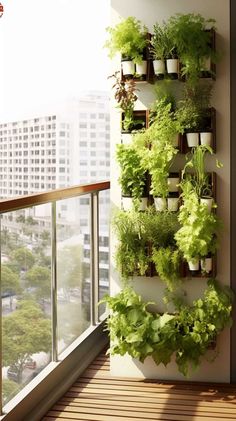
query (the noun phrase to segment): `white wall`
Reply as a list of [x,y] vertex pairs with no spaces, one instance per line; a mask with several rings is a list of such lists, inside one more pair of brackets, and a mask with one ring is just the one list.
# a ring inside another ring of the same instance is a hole
[[[223,169],[217,171],[217,191],[218,215],[223,219],[224,225],[221,236],[220,249],[217,254],[217,277],[223,284],[229,284],[230,268],[230,182],[230,164],[229,157],[230,129],[229,112],[230,108],[229,63],[229,0],[151,0],[111,0],[111,26],[115,25],[119,19],[134,16],[145,24],[151,33],[155,22],[161,22],[176,13],[200,13],[206,18],[215,18],[217,29],[216,43],[217,49],[223,53],[221,60],[217,67],[217,73],[212,104],[217,110],[217,157],[224,165]],[[111,369],[112,375],[146,377],[165,379],[183,379],[174,362],[167,366],[155,366],[151,359],[142,364],[128,357],[112,356],[111,361]],[[229,331],[227,330],[220,335],[218,343],[219,349],[219,355],[213,363],[208,363],[204,360],[198,371],[193,373],[190,378],[191,380],[229,382],[230,378],[230,354]],[[111,94],[112,105],[111,110],[111,158],[112,162],[111,169],[111,199],[113,206],[120,206],[120,189],[117,182],[119,171],[114,159],[115,149],[115,144],[120,142],[120,116],[115,106],[113,95]],[[142,294],[144,300],[155,299],[161,312],[165,309],[160,299],[164,288],[162,283],[156,278],[135,278],[134,287],[136,291]],[[194,279],[185,281],[189,302],[201,295],[206,287],[206,279]],[[149,84],[142,84],[138,93],[139,99],[136,106],[137,110],[148,108],[153,99],[153,86]],[[111,293],[116,294],[120,288],[119,274],[115,271],[113,259],[111,258]],[[111,62],[111,72],[120,68],[119,57]],[[115,252],[115,240],[114,235],[111,240],[111,257]],[[209,160],[208,165],[209,171],[214,170],[213,161]]]

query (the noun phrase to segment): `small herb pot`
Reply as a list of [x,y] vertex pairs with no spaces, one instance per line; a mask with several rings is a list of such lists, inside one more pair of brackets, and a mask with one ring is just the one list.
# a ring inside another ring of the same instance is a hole
[[212,146],[212,132],[201,132],[200,135],[200,143],[201,145]]
[[[128,211],[132,210],[133,206],[133,199],[132,197],[122,196],[122,207],[124,211]],[[140,204],[138,209],[139,211],[143,211],[147,209],[148,199],[147,197],[144,197],[140,199]]]
[[168,188],[169,192],[178,192],[178,188],[177,184],[178,185],[180,181],[178,174],[172,173],[174,174],[169,174],[169,176],[167,180],[168,184]]
[[132,133],[128,132],[122,132],[121,135],[121,143],[124,144],[131,144],[132,142]]
[[133,61],[129,59],[125,59],[125,58],[121,60],[121,65],[123,76],[128,77],[126,78],[131,77],[129,78],[133,77],[133,76],[135,72],[135,65]]
[[186,135],[188,147],[197,147],[199,144],[199,133],[193,132],[188,132],[190,133],[186,133]]
[[167,202],[166,198],[159,197],[155,197],[154,200],[155,207],[156,211],[163,211],[167,209]]
[[211,197],[201,197],[200,199],[200,203],[205,205],[205,207],[206,205],[209,213],[210,213],[212,209],[213,203],[213,198]]
[[156,76],[164,75],[165,73],[165,64],[164,60],[153,60],[153,64],[154,72]]
[[167,198],[168,210],[172,212],[177,212],[179,207],[179,197],[169,197]]
[[213,267],[212,261],[212,257],[207,257],[203,259],[201,259],[201,270],[206,273],[210,273],[212,270],[212,265]]
[[135,68],[135,73],[138,77],[141,76],[146,76],[147,74],[147,62],[148,61],[144,60],[140,63],[136,63]]
[[200,263],[199,265],[199,260],[195,261],[194,259],[194,261],[190,261],[188,262],[189,270],[192,271],[199,271]]
[[171,75],[176,78],[178,77],[179,69],[179,60],[177,59],[173,59],[167,59],[166,62],[167,73],[170,75]]

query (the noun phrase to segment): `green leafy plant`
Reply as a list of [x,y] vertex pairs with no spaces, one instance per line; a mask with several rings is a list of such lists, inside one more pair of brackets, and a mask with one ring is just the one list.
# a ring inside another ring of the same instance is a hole
[[[178,151],[173,144],[174,136],[179,132],[180,128],[179,123],[174,119],[174,114],[171,110],[172,104],[166,102],[166,97],[155,103],[155,109],[150,127],[145,132],[140,133],[138,137],[134,137],[134,142],[137,146],[142,160],[142,166],[148,170],[151,176],[151,192],[154,196],[167,197],[168,193],[168,185],[167,180],[171,165],[172,165],[174,158]],[[147,143],[150,142],[149,148],[147,148]]]
[[114,57],[116,53],[120,53],[122,56],[127,57],[131,59],[136,63],[140,63],[142,60],[142,56],[144,48],[146,47],[148,42],[147,37],[147,30],[146,26],[142,25],[141,22],[134,17],[130,16],[119,23],[114,27],[108,27],[107,31],[111,38],[105,42],[105,47],[109,49],[109,54],[110,58]]
[[196,262],[200,258],[206,257],[209,253],[214,254],[217,248],[217,235],[220,224],[218,219],[214,213],[210,213],[205,205],[200,203],[197,193],[193,189],[192,185],[190,181],[187,181],[182,185],[184,202],[180,209],[178,218],[181,225],[181,227],[175,235],[176,243],[184,258],[188,261]]
[[232,323],[231,312],[234,295],[231,289],[226,286],[222,286],[214,279],[208,280],[208,286],[204,293],[204,297],[194,301],[193,306],[183,306],[178,313],[171,315],[167,313],[161,315],[157,313],[151,313],[147,308],[151,303],[144,303],[141,298],[130,286],[126,286],[120,293],[113,297],[106,295],[100,303],[106,303],[111,311],[107,323],[107,329],[109,332],[111,340],[111,346],[109,351],[112,355],[116,354],[123,355],[127,353],[134,358],[139,359],[142,363],[150,355],[158,366],[161,363],[166,366],[174,355],[179,370],[184,376],[188,375],[191,369],[196,369],[201,362],[201,358],[206,354],[213,341],[215,341],[218,334],[226,327],[230,327]]
[[115,213],[112,219],[112,225],[117,237],[118,243],[116,250],[115,257],[116,266],[120,273],[123,279],[128,279],[136,274],[140,275],[144,275],[148,267],[150,260],[147,247],[148,243],[148,238],[144,223],[145,213],[137,212],[134,210],[127,212],[120,210]]
[[120,173],[119,182],[121,186],[122,192],[123,195],[132,197],[135,199],[140,199],[144,194],[145,190],[146,176],[146,172],[145,168],[141,164],[141,158],[136,150],[132,144],[118,144],[116,150],[116,157],[118,162],[120,166]]
[[119,74],[121,72],[116,72],[108,78],[114,78],[115,82],[111,89],[115,89],[115,94],[114,96],[117,102],[119,107],[124,113],[124,117],[122,123],[122,128],[126,131],[130,131],[140,124],[143,125],[143,121],[134,119],[134,109],[135,103],[138,98],[135,92],[137,91],[136,85],[134,80],[132,79],[125,81],[121,81]]
[[181,281],[180,276],[180,254],[178,250],[171,247],[161,247],[158,249],[154,249],[152,255],[152,260],[154,263],[159,276],[161,280],[165,282],[169,291],[173,291],[175,288],[179,286]]
[[172,40],[172,38],[171,34],[167,25],[166,25],[164,21],[163,24],[157,24],[159,23],[154,24],[153,31],[153,35],[150,42],[151,48],[151,52],[153,56],[153,59],[158,60],[163,60],[167,58],[174,57],[175,53],[175,46]]
[[184,77],[185,75],[191,84],[195,84],[200,76],[201,72],[205,65],[206,59],[210,58],[214,63],[216,60],[216,55],[211,45],[211,33],[205,29],[210,26],[210,27],[214,28],[215,23],[215,19],[205,19],[202,15],[193,13],[187,14],[180,14],[178,13],[170,18],[167,24],[170,28],[173,39],[177,49],[178,55],[182,64],[181,72]]
[[143,212],[139,212],[134,209],[131,212],[117,211],[112,218],[112,225],[117,237],[118,243],[115,255],[116,266],[124,279],[126,279],[136,274],[144,275],[148,268],[152,258],[151,249],[156,250],[162,247],[174,247],[175,243],[174,236],[179,229],[179,225],[177,215],[172,212],[159,213],[155,211],[154,207],[149,207],[147,211]]

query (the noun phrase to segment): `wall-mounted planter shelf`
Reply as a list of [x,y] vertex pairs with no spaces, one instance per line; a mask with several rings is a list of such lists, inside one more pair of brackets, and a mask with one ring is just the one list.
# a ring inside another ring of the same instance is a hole
[[[206,133],[211,133],[211,141],[210,145],[214,153],[216,152],[216,112],[215,108],[211,107],[209,111],[209,117],[206,117],[206,129],[200,133],[201,132],[198,132],[198,136],[199,144],[200,145],[201,140],[203,141],[204,136],[201,134],[205,134],[205,138],[206,137]],[[185,154],[191,151],[191,148],[188,146],[186,133],[182,134],[184,135],[180,135],[180,153]]]

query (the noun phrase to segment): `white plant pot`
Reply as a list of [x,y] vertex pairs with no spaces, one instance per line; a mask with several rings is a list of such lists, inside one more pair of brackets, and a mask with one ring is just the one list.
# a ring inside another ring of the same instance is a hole
[[163,211],[167,209],[167,202],[166,198],[159,197],[155,197],[154,200],[155,207],[156,211]]
[[167,59],[166,61],[167,73],[177,73],[178,75],[179,71],[179,60],[177,59]]
[[168,210],[172,212],[177,212],[179,207],[179,198],[177,197],[178,198],[172,197],[174,198],[168,198],[167,201],[168,206]]
[[199,265],[199,260],[195,261],[197,262],[193,261],[195,262],[190,261],[188,262],[189,270],[192,271],[198,271],[199,269],[200,263]]
[[202,69],[204,71],[211,71],[211,61],[210,57],[206,57],[205,59],[204,57]]
[[148,198],[146,197],[142,198],[140,200],[140,205],[139,210],[141,211],[145,211],[147,208],[148,202]]
[[204,272],[209,273],[212,271],[212,257],[208,257],[210,258],[201,259],[201,268]]
[[122,207],[124,211],[129,211],[131,210],[133,206],[133,202],[132,197],[126,197],[122,196]]
[[199,144],[199,133],[186,133],[186,135],[188,147],[197,147]]
[[153,66],[155,75],[157,75],[164,74],[165,72],[165,64],[164,60],[153,60]]
[[136,69],[135,73],[138,75],[146,75],[147,73],[147,61],[145,60],[144,59],[141,63],[137,64],[136,65]]
[[174,178],[173,176],[173,178],[169,177],[167,181],[168,183],[168,191],[171,192],[178,192],[178,188],[177,185],[178,185],[180,181],[179,176],[178,178]]
[[206,197],[207,198],[203,197],[201,198],[200,199],[200,203],[205,205],[205,207],[206,205],[209,213],[210,213],[212,209],[213,202],[213,198],[209,197],[210,198]]
[[202,145],[211,146],[212,144],[212,132],[201,132],[200,135],[200,144]]
[[134,75],[135,71],[135,65],[133,61],[129,60],[130,61],[122,61],[121,63],[122,71],[123,75]]
[[[124,211],[128,211],[132,210],[133,206],[133,199],[132,197],[128,197],[122,196],[122,207]],[[140,205],[138,210],[141,211],[143,211],[147,209],[148,199],[147,197],[140,199]]]
[[121,140],[122,144],[131,144],[132,142],[132,134],[130,133],[122,133],[121,136]]

